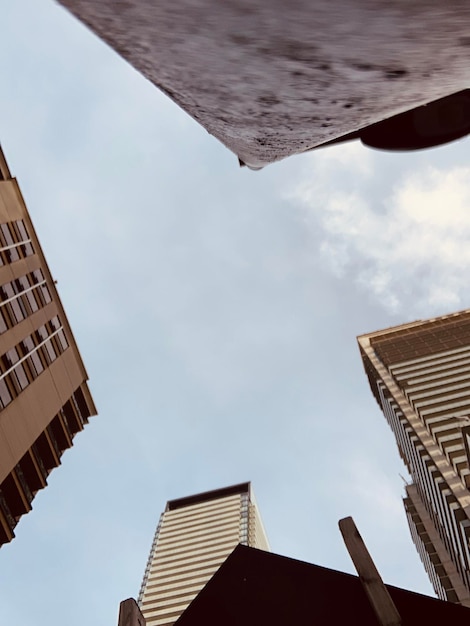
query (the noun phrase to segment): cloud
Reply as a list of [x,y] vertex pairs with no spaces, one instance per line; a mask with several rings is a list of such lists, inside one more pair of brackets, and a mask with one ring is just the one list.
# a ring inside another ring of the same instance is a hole
[[466,306],[467,276],[470,269],[470,167],[457,167],[442,169],[425,165],[415,172],[382,178],[383,183],[380,187],[369,156],[359,145],[352,145],[345,151],[331,152],[325,159],[315,159],[315,176],[297,186],[292,196],[296,204],[301,207],[301,215],[318,242],[318,255],[322,263],[338,278],[350,279],[392,313],[429,313]]

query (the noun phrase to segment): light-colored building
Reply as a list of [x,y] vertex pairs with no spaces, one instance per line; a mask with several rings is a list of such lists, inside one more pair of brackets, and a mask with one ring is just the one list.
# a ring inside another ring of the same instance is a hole
[[157,527],[144,576],[138,602],[147,626],[170,626],[174,623],[239,543],[269,551],[269,546],[249,482],[232,486],[187,497],[168,502]]
[[14,529],[21,516],[31,510],[33,498],[40,489],[46,486],[49,473],[59,465],[62,453],[71,446],[75,434],[81,430],[96,410],[86,382],[88,378],[72,333],[17,182],[11,175],[5,158],[0,148],[0,546],[14,538]]
[[424,321],[419,321],[360,336],[358,340],[364,365],[372,391],[394,433],[400,454],[412,478],[412,484],[408,485],[404,502],[412,537],[438,596],[443,599],[470,606],[470,476],[468,447],[470,404],[470,310]]

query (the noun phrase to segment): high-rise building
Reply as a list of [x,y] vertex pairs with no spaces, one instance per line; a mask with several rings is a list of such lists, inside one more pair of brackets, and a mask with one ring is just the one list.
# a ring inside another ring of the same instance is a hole
[[0,545],[10,541],[14,536],[14,529],[20,517],[31,510],[31,503],[37,491],[46,486],[48,474],[59,465],[62,453],[71,446],[75,434],[83,429],[90,415],[97,413],[86,383],[88,377],[26,207],[16,180],[12,178],[4,156],[0,148]]
[[438,596],[442,599],[470,606],[470,476],[468,447],[470,404],[470,310],[423,321],[419,321],[360,336],[358,340],[364,365],[372,391],[394,433],[400,454],[412,478],[412,484],[408,485],[404,502],[412,537]]
[[174,623],[238,544],[269,550],[269,546],[254,498],[250,482],[169,501],[157,527],[150,553],[138,601],[147,626],[170,626]]

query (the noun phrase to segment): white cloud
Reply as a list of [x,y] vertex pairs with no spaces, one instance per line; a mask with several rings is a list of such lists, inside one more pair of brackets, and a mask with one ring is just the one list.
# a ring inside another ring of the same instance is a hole
[[388,180],[377,193],[377,186],[370,190],[372,167],[367,153],[358,146],[353,150],[337,151],[338,157],[332,152],[324,158],[315,155],[315,177],[298,186],[293,198],[302,208],[305,221],[319,239],[319,257],[336,277],[349,278],[383,304],[389,311],[400,312],[406,307],[407,312],[420,313],[467,306],[466,297],[470,259],[470,167],[458,167],[442,170],[427,166],[397,182]]

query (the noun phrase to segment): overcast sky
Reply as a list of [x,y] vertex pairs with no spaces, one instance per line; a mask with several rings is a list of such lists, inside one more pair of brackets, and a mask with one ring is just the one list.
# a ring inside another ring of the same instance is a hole
[[1,62],[0,139],[12,173],[18,178],[90,376],[90,387],[99,411],[68,452],[15,530],[17,539],[0,550],[0,624],[19,626],[111,626],[117,623],[118,602],[138,593],[156,523],[167,500],[251,479],[273,552],[349,572],[354,572],[336,524],[340,518],[352,514],[386,582],[431,595],[432,591],[409,535],[402,503],[404,470],[390,431],[369,390],[355,339],[357,334],[468,307],[470,171],[467,141],[412,155],[377,153],[353,143],[298,156],[256,172],[238,168],[237,158],[52,0],[0,0],[0,56]]

